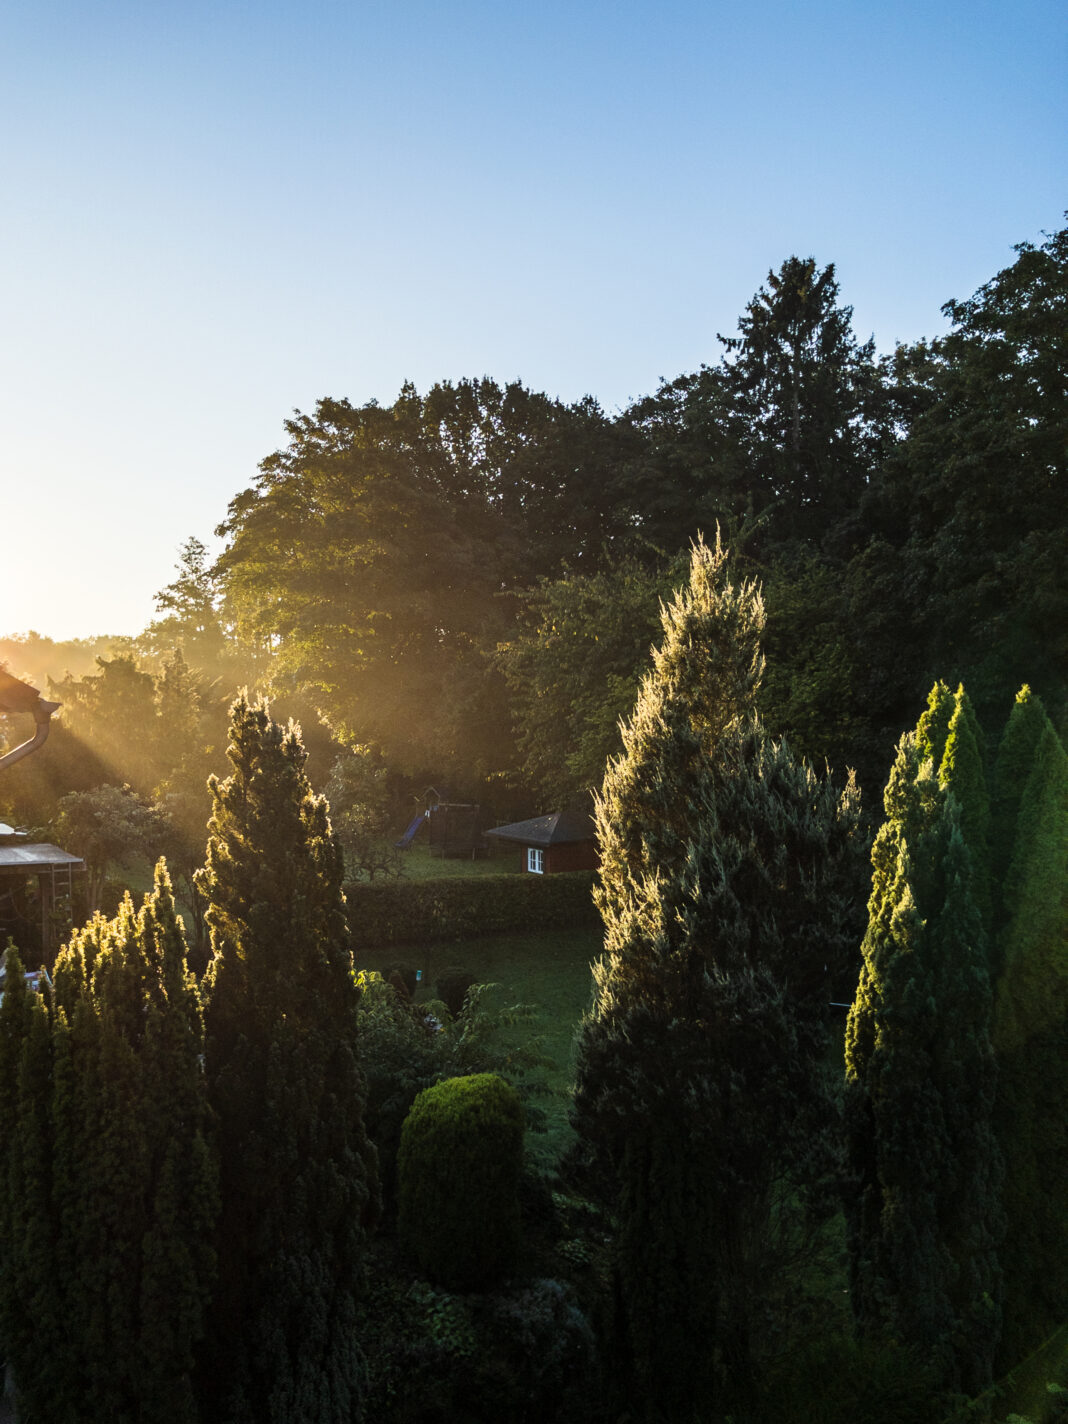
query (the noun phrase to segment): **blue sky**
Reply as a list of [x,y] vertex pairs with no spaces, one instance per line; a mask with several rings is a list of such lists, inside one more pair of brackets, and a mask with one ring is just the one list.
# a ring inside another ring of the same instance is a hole
[[767,272],[792,253],[834,263],[861,339],[874,332],[879,350],[943,330],[941,303],[965,296],[1012,260],[1012,244],[1061,227],[1066,198],[1068,27],[1059,3],[719,3],[401,3],[33,4],[9,1],[0,11],[0,485],[4,573],[0,634],[34,628],[57,637],[140,630],[188,535],[207,539],[262,458],[282,441],[285,416],[325,395],[391,401],[401,384],[489,373],[572,399],[591,392],[610,412],[718,353],[716,331],[728,332]]

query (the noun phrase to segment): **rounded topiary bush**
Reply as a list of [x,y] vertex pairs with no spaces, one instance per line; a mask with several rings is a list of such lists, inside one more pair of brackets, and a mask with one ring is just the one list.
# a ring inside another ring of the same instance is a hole
[[495,1074],[480,1074],[443,1081],[419,1093],[404,1123],[398,1159],[398,1229],[402,1243],[427,1277],[453,1290],[477,1289],[502,1278],[514,1268],[520,1239],[519,1185],[524,1121],[523,1107],[515,1090]]

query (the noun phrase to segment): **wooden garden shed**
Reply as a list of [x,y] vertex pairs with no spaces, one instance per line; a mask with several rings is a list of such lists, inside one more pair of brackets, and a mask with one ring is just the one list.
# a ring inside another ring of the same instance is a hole
[[6,826],[0,826],[0,935],[5,941],[9,933],[21,943],[27,930],[38,940],[40,954],[49,961],[70,928],[75,887],[74,876],[85,873],[85,864],[82,859],[50,843],[29,843],[25,837]]
[[592,819],[587,812],[562,811],[486,830],[485,835],[503,841],[516,843],[523,847],[522,868],[526,873],[545,874],[597,868],[599,859]]

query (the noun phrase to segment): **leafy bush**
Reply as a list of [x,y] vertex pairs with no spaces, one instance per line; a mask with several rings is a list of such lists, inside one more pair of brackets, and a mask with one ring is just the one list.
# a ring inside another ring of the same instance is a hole
[[568,1283],[544,1278],[525,1280],[489,1293],[455,1295],[422,1281],[408,1282],[388,1252],[372,1262],[357,1329],[368,1363],[367,1389],[363,1402],[365,1418],[390,1420],[392,1424],[477,1424],[487,1419],[506,1420],[511,1424],[589,1424],[600,1416],[598,1363],[592,1326]]
[[476,1317],[487,1339],[492,1339],[505,1367],[500,1373],[511,1383],[510,1397],[501,1397],[495,1417],[540,1424],[544,1420],[589,1422],[597,1395],[597,1363],[594,1332],[571,1287],[556,1279],[544,1278],[523,1282],[512,1289],[484,1297]]
[[495,1074],[478,1074],[442,1082],[420,1093],[404,1123],[397,1165],[400,1239],[420,1268],[434,1281],[456,1290],[476,1289],[501,1278],[514,1269],[520,1241],[519,1180],[522,1162],[523,1108],[516,1091]]
[[163,821],[157,810],[150,806],[129,787],[105,784],[84,792],[71,792],[60,799],[51,828],[51,838],[85,860],[90,910],[101,909],[105,880],[111,866],[127,867],[135,860],[154,857],[164,833]]
[[501,934],[530,928],[531,923],[548,930],[597,923],[592,898],[593,871],[578,871],[551,875],[491,875],[407,881],[349,883],[345,886],[353,945],[356,950],[390,945],[464,940],[478,935]]
[[366,1129],[377,1148],[384,1211],[391,1216],[396,1194],[396,1160],[404,1121],[418,1093],[435,1083],[467,1074],[495,1072],[515,1087],[524,1103],[527,1130],[543,1131],[545,1116],[535,1100],[549,1093],[543,1070],[554,1066],[542,1054],[537,1036],[518,1036],[515,1030],[530,1026],[535,1014],[531,1006],[515,1005],[498,1008],[491,1004],[497,985],[476,985],[469,991],[467,1011],[457,1020],[439,999],[410,1006],[376,972],[361,972],[356,979],[361,992],[359,1007],[359,1051],[367,1088]]
[[425,1013],[418,1016],[401,1000],[393,988],[376,973],[361,973],[356,980],[360,989],[358,1049],[367,1089],[365,1126],[379,1153],[379,1171],[384,1211],[388,1217],[394,1201],[396,1161],[402,1124],[418,1092],[447,1075],[445,1046],[441,1041],[441,1032]]

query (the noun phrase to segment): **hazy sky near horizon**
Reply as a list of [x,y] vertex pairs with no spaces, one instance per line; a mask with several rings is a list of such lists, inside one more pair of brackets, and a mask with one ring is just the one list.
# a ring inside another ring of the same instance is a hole
[[860,339],[874,333],[879,350],[945,330],[941,304],[967,295],[1013,260],[1012,245],[1064,225],[1068,23],[1055,0],[790,3],[785,0],[509,4],[500,0],[272,3],[8,2],[0,8],[0,531],[4,564],[0,634],[34,629],[57,638],[141,630],[187,536],[207,541],[263,457],[284,442],[283,419],[325,395],[391,402],[401,385],[489,374],[572,400],[590,392],[612,413],[674,375],[711,361],[765,275],[792,253],[834,263]]

